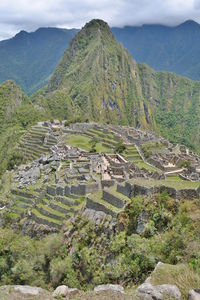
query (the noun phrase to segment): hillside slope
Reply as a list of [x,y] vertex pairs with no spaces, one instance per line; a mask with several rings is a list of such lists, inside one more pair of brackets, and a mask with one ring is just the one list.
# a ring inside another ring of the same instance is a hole
[[0,176],[6,168],[12,167],[19,162],[21,158],[19,153],[15,153],[15,145],[21,135],[29,126],[31,124],[42,118],[42,112],[37,109],[31,102],[29,98],[23,93],[19,86],[17,86],[15,82],[11,81],[6,81],[4,84],[0,85]]

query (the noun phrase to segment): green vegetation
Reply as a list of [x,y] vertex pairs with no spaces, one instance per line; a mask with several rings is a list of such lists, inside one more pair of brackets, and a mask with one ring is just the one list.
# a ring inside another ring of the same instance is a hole
[[[200,280],[200,275],[199,271],[200,261],[198,245],[200,233],[198,224],[200,212],[198,202],[189,199],[178,203],[169,197],[165,191],[153,198],[139,197],[133,198],[130,204],[119,220],[119,226],[115,233],[105,229],[103,223],[96,226],[78,214],[73,223],[67,225],[72,234],[63,236],[63,233],[50,235],[40,239],[30,238],[19,233],[15,233],[9,228],[0,229],[0,284],[26,284],[37,285],[48,288],[55,287],[60,284],[65,284],[71,287],[77,287],[85,290],[101,283],[120,283],[127,286],[137,285],[145,280],[158,261],[176,265],[159,269],[159,273],[154,273],[152,279],[153,284],[172,283],[177,284],[183,294],[183,299],[185,300],[189,289],[198,287]],[[146,214],[143,230],[137,235],[136,230],[138,225],[137,221],[142,212]]]
[[195,289],[199,288],[200,284],[200,274],[197,274],[189,265],[185,264],[180,264],[175,266],[166,264],[161,266],[160,266],[157,271],[153,273],[153,275],[151,279],[151,283],[156,285],[165,284],[167,281],[171,284],[175,284],[180,290],[182,294],[183,299],[188,299],[188,292],[191,288]]
[[43,117],[43,115],[30,101],[23,93],[19,87],[12,81],[8,81],[0,86],[0,150],[0,176],[8,168],[10,169],[14,167],[15,164],[19,164],[21,161],[21,154],[16,149],[16,145],[20,137],[29,127],[32,124]]
[[156,172],[161,173],[161,170],[151,165],[146,163],[143,161],[138,161],[140,162],[136,162],[136,165],[141,169],[143,168],[147,170],[152,172]]
[[95,149],[98,153],[101,152],[112,152],[111,150],[103,145],[102,144],[101,142],[96,142],[95,140],[95,147],[94,149],[93,142],[94,144],[94,139],[89,138],[88,136],[82,135],[69,135],[66,140],[66,144],[70,144],[69,145],[81,148],[87,151],[91,151]]
[[116,154],[117,153],[121,154],[125,151],[126,147],[123,143],[122,139],[121,141],[119,141],[116,145],[114,150]]
[[161,180],[145,179],[139,178],[131,180],[134,183],[141,185],[141,186],[150,187],[165,186],[174,188],[179,189],[190,189],[197,188],[200,186],[200,182],[194,182],[176,179],[178,178],[173,176],[171,177],[167,177],[166,180]]

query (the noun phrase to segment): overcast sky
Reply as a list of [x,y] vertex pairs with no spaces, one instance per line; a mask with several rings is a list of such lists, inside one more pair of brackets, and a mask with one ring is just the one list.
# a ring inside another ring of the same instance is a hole
[[189,19],[192,19],[200,23],[200,0],[0,0],[0,39],[9,38],[21,30],[33,31],[42,26],[44,27],[55,26],[53,27],[71,28],[73,27],[78,28],[82,27],[86,22],[94,18],[100,18],[108,22],[110,26],[138,25],[154,23],[159,24],[175,25]]

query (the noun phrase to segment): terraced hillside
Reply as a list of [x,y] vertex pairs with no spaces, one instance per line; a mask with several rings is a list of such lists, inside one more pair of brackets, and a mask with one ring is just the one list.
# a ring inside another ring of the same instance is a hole
[[19,142],[21,151],[25,160],[33,160],[39,157],[43,154],[45,154],[49,153],[50,148],[57,143],[57,140],[52,130],[47,127],[43,126],[39,126],[38,125],[31,127],[31,128],[27,133],[23,135]]
[[[195,154],[182,146],[173,145],[151,133],[127,127],[100,125],[93,123],[75,123],[65,127],[64,122],[56,121],[52,123],[47,121],[34,126],[22,136],[19,146],[24,156],[25,164],[5,174],[6,188],[1,187],[3,192],[0,202],[4,205],[0,215],[2,222],[9,219],[12,224],[20,224],[24,232],[32,236],[40,232],[44,233],[58,231],[65,225],[67,221],[79,214],[94,218],[100,222],[102,218],[110,217],[117,220],[131,203],[133,197],[140,195],[148,196],[165,191],[174,199],[200,198],[200,158]],[[178,174],[176,170],[168,177],[167,169],[177,169],[180,162],[183,166]]]

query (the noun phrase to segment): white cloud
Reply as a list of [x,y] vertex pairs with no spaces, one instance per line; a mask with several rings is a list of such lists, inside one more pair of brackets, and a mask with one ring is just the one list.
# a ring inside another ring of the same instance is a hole
[[101,18],[108,22],[110,26],[140,25],[146,23],[158,23],[172,25],[182,22],[188,19],[193,19],[200,22],[200,0],[16,0],[0,0],[0,39],[9,37],[20,30],[24,30],[31,31],[43,26],[68,27],[69,28],[74,27],[78,28],[82,26],[91,19],[96,18]]

